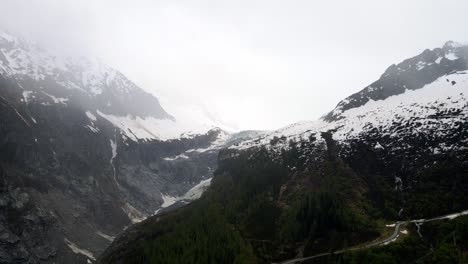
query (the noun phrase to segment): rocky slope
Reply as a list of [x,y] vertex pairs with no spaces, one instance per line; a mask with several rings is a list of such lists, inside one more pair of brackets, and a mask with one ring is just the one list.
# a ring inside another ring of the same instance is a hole
[[118,233],[131,224],[139,221],[170,205],[173,197],[184,197],[177,200],[186,202],[198,198],[203,188],[197,185],[201,183],[206,186],[215,168],[218,150],[225,144],[230,136],[226,132],[206,124],[190,128],[164,111],[157,98],[147,93],[129,80],[121,73],[98,61],[84,58],[60,58],[52,55],[32,44],[5,33],[0,33],[0,263],[92,263]]
[[[102,263],[260,263],[268,263],[326,252],[368,242],[385,233],[383,222],[430,217],[466,210],[468,184],[468,47],[449,42],[444,47],[425,51],[421,54],[389,68],[378,81],[340,102],[336,108],[321,120],[297,123],[275,131],[263,133],[256,138],[243,141],[220,151],[217,168],[210,187],[200,200],[176,211],[153,217],[134,227],[116,240],[100,259]],[[434,248],[418,236],[412,236],[409,262],[434,254]],[[377,259],[375,263],[392,263],[400,258],[401,251],[393,250],[384,254],[386,259]],[[467,255],[466,240],[462,240],[453,249],[460,256]],[[351,258],[338,260],[346,264],[355,261]],[[452,232],[459,228],[452,226],[445,231]],[[418,227],[409,231],[413,233],[420,231]]]

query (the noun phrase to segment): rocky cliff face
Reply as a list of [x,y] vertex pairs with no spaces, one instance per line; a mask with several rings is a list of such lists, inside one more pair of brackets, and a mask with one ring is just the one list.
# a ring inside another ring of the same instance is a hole
[[[226,132],[207,125],[193,130],[189,130],[163,109],[156,98],[144,91],[117,71],[96,60],[66,58],[62,59],[49,54],[34,45],[1,32],[0,40],[0,263],[92,263],[104,249],[124,228],[170,206],[175,198],[184,196],[201,182],[206,184],[216,166],[217,152],[229,136]],[[197,194],[180,200],[188,201],[198,198]]]

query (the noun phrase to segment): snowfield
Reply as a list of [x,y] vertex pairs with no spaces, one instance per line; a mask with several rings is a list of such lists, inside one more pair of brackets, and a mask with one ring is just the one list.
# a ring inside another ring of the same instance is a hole
[[[298,140],[306,139],[310,136],[315,137],[317,142],[325,141],[321,136],[321,132],[333,131],[333,139],[344,144],[365,134],[376,128],[382,136],[388,136],[396,141],[401,140],[401,132],[407,133],[409,136],[418,134],[422,131],[433,131],[436,136],[443,136],[445,132],[458,126],[468,120],[468,71],[461,71],[446,75],[418,90],[407,90],[402,94],[392,96],[384,100],[374,101],[372,100],[360,107],[349,109],[341,114],[342,118],[336,121],[327,122],[323,120],[299,122],[270,133],[266,133],[254,139],[229,147],[235,149],[245,149],[254,147],[265,146],[271,149],[288,148],[290,139]],[[405,131],[397,130],[396,124],[408,123],[414,124]],[[280,140],[277,144],[271,145],[270,142],[276,137],[285,137],[287,140]],[[441,145],[434,152],[443,152],[448,150],[447,146]],[[387,147],[378,143],[374,148],[381,149]]]
[[[185,110],[191,113],[187,118],[184,114],[176,119],[168,114],[160,107],[158,99],[147,93],[119,72],[97,59],[90,59],[82,57],[63,57],[52,54],[34,44],[13,36],[0,30],[0,75],[18,80],[22,95],[21,101],[27,105],[37,100],[42,106],[61,105],[66,106],[75,104],[82,105],[84,99],[88,108],[83,111],[92,124],[86,127],[93,133],[97,133],[102,130],[94,124],[98,117],[102,117],[120,130],[126,138],[133,141],[168,140],[182,138],[191,138],[197,135],[204,134],[210,130],[219,127],[224,129],[223,124],[211,118],[199,109],[187,106]],[[140,108],[139,103],[150,97],[154,99]],[[28,86],[31,82],[35,85],[33,90],[26,90],[23,85]],[[115,110],[123,107],[123,111]]]
[[[180,201],[185,202],[187,202],[185,203],[199,199],[202,195],[208,188],[211,184],[211,182],[212,178],[208,178],[210,179],[203,180],[199,183],[193,187],[182,196],[176,197],[168,195],[160,194],[162,195],[163,203],[160,208],[166,208]],[[155,211],[155,216],[161,210],[159,209]]]

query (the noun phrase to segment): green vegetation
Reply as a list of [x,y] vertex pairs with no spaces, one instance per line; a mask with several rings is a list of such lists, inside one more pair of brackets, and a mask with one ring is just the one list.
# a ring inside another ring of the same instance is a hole
[[419,169],[414,177],[417,182],[406,195],[408,202],[408,211],[414,218],[430,217],[448,213],[456,212],[468,209],[468,196],[466,193],[468,189],[468,170],[456,165],[461,163],[453,159],[448,159],[440,163],[438,163],[426,168]]
[[138,227],[138,233],[131,244],[125,246],[124,251],[108,258],[103,263],[215,263],[255,263],[255,258],[250,247],[235,229],[235,227],[227,223],[221,213],[219,204],[213,203],[200,203],[201,201],[195,203],[189,208],[183,208],[159,218],[154,222],[147,222]]
[[[314,149],[313,141],[289,142],[288,150],[282,149],[273,156],[264,148],[239,152],[231,150],[221,150],[218,169],[212,181],[212,185],[200,200],[176,211],[155,217],[135,228],[128,238],[120,239],[111,253],[103,256],[102,263],[269,263],[293,258],[299,254],[307,256],[364,244],[380,236],[379,223],[396,219],[403,203],[407,214],[423,218],[463,210],[468,201],[465,193],[468,189],[466,172],[458,161],[415,167],[397,173],[410,175],[415,180],[412,186],[403,192],[394,188],[395,163],[401,168],[401,162],[393,157],[382,157],[364,147],[356,147],[357,151],[346,160],[339,157],[337,148],[329,134],[324,133],[326,148]],[[425,239],[421,240],[413,228],[405,239],[387,246],[316,259],[316,263],[465,263],[467,254],[467,219],[425,224],[422,230]],[[308,159],[315,150],[322,154],[320,159]],[[284,143],[286,138],[274,138],[270,144]],[[304,153],[305,148],[312,152]]]
[[401,263],[434,264],[451,264],[468,263],[468,216],[464,216],[453,220],[448,220],[426,223],[421,228],[422,239],[418,234],[415,228],[410,229],[410,235],[400,242],[396,242],[383,247],[379,247],[366,250],[348,253],[342,256],[326,260],[326,262],[331,263],[351,264],[364,263],[378,264],[383,263]]

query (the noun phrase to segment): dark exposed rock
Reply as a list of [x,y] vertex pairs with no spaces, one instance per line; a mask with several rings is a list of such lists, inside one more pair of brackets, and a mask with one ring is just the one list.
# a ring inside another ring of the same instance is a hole
[[[0,36],[0,263],[86,263],[95,259],[125,227],[154,213],[163,203],[162,195],[181,196],[201,181],[210,177],[215,168],[218,150],[216,144],[222,144],[226,133],[219,129],[213,129],[197,135],[187,136],[166,141],[151,136],[139,138],[129,129],[118,126],[103,116],[127,118],[146,118],[175,122],[174,118],[164,111],[155,97],[143,91],[120,73],[100,63],[96,64],[85,59],[77,61],[67,61],[62,66],[51,57],[44,57],[33,48],[18,39],[6,40]],[[204,151],[185,152],[191,149],[208,149]],[[184,153],[183,159],[170,159]],[[97,65],[102,68],[93,69]]]

